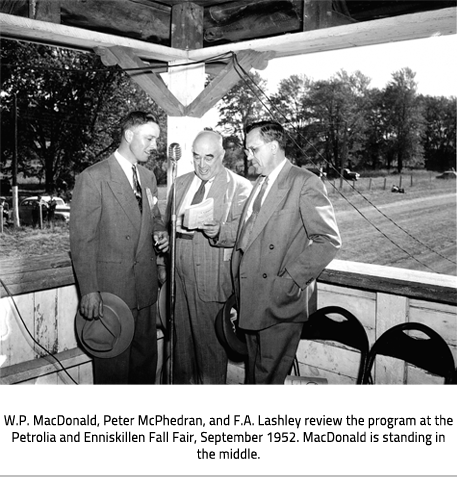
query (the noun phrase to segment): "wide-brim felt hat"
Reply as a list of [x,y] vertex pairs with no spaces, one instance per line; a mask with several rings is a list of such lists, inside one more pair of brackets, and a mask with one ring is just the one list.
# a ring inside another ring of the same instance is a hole
[[165,331],[167,326],[168,318],[168,292],[167,283],[165,283],[159,288],[158,299],[158,313],[157,320],[156,324],[158,329]]
[[76,332],[83,348],[90,354],[99,358],[112,358],[124,352],[130,345],[132,341],[134,333],[134,320],[132,312],[126,303],[119,297],[111,293],[105,292],[100,293],[103,303],[103,317],[95,319],[89,320],[83,317],[79,311],[76,316]]
[[224,304],[223,308],[220,310],[216,318],[215,324],[216,334],[221,344],[225,347],[229,354],[233,354],[242,357],[247,356],[247,346],[244,333],[238,326],[238,314],[235,294],[232,294]]

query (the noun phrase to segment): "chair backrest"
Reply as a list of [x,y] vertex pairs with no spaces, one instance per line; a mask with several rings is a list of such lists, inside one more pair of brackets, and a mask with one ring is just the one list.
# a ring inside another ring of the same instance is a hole
[[[304,323],[301,338],[308,340],[335,341],[360,351],[360,361],[357,379],[357,384],[361,384],[364,375],[369,348],[368,338],[364,327],[354,315],[344,308],[337,306],[329,306],[320,309],[310,315],[308,321]],[[340,315],[337,317],[332,317],[332,315]]]
[[[369,353],[366,370],[363,383],[369,383],[372,368],[377,355],[384,355],[402,360],[417,367],[444,378],[446,384],[452,383],[455,370],[455,362],[451,351],[445,340],[433,329],[421,323],[411,322],[393,326],[384,333],[376,340]],[[427,338],[421,337],[413,337],[405,332],[413,330],[427,335]]]

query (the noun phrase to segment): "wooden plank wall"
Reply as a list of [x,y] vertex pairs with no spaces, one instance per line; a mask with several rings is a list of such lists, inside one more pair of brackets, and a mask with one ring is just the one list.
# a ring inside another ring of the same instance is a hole
[[[342,306],[350,311],[360,320],[367,332],[370,348],[378,337],[392,326],[406,322],[418,322],[428,325],[440,334],[450,346],[457,367],[457,306],[419,300],[391,294],[360,290],[318,283],[318,308],[334,305]],[[327,378],[330,384],[353,384],[356,380],[360,358],[359,353],[336,343],[324,343],[301,340],[298,352],[298,358],[300,365],[300,374],[304,376],[314,376]],[[443,384],[443,379],[429,374],[421,370],[394,359],[380,356],[376,360],[374,374],[375,384]]]
[[[74,320],[78,304],[78,297],[75,285],[66,286],[14,296],[14,300],[23,320],[19,316],[11,298],[7,297],[0,298],[0,384],[64,384],[73,383],[54,359],[35,343],[30,335],[41,345],[58,358],[78,384],[92,384],[93,380],[91,359],[79,348],[74,328]],[[161,331],[158,335],[159,360],[163,349],[163,335]],[[159,364],[158,371],[159,377],[162,368]]]

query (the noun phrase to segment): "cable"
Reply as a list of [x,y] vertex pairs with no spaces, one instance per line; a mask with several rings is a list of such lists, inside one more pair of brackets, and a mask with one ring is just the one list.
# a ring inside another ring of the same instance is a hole
[[[443,255],[424,243],[407,231],[396,222],[384,213],[373,203],[357,189],[349,183],[349,181],[343,177],[339,171],[326,159],[322,155],[312,143],[306,139],[304,139],[301,133],[296,131],[299,136],[307,142],[309,146],[313,148],[316,152],[338,175],[342,179],[356,192],[375,209],[384,217],[392,223],[399,229],[409,236],[415,241],[439,256],[457,266],[457,263]],[[234,53],[238,65],[245,75],[247,75],[253,84],[257,87],[273,106],[277,112],[283,116],[288,121],[287,117],[278,109],[273,104],[270,99],[249,75],[246,71],[239,63]],[[290,138],[302,153],[306,155],[306,154],[294,139],[288,134]],[[265,105],[261,99],[257,96],[261,103],[268,111],[271,115],[270,109]],[[307,155],[307,159],[314,163]]]
[[[442,258],[456,265],[457,263],[443,255],[421,241],[403,228],[396,222],[384,213],[372,202],[346,180],[332,164],[326,159],[322,155],[311,142],[303,138],[300,132],[295,132],[323,159],[325,163],[333,169],[338,175],[342,179],[369,204],[386,219],[407,235],[430,251],[436,254]],[[237,69],[238,67],[257,89],[262,93],[277,112],[288,122],[286,116],[275,107],[268,96],[255,82],[246,71],[239,63],[236,54],[232,52],[236,72],[247,85],[271,116],[276,119],[271,110],[263,101],[256,92],[239,72]],[[338,193],[371,225],[383,236],[387,239],[399,249],[420,264],[431,271],[436,271],[418,259],[399,245],[368,219],[354,204],[350,202],[348,198],[344,196],[342,192],[335,188]],[[295,145],[310,162],[314,163],[290,134],[285,130],[286,134]]]
[[0,277],[0,282],[4,288],[7,294],[10,298],[23,325],[26,331],[34,343],[39,346],[42,350],[52,357],[60,366],[67,375],[73,382],[74,384],[78,385],[74,378],[70,375],[66,368],[64,367],[58,358],[37,341],[30,331],[25,322],[19,310],[12,294],[7,286]]
[[[93,73],[108,72],[119,66],[118,64],[99,69],[88,69],[68,68],[48,67],[50,66],[31,65],[3,64],[2,67],[7,68],[27,69],[32,70],[34,69],[39,70],[63,72],[74,73],[72,72],[83,73]],[[205,63],[210,63],[219,60],[229,59],[233,55],[230,53],[226,53],[196,61],[179,63],[170,65],[168,63],[164,63],[164,67],[172,68],[177,67],[186,67]],[[125,72],[154,73],[154,68],[149,65],[144,65],[146,66],[128,68],[118,67]]]

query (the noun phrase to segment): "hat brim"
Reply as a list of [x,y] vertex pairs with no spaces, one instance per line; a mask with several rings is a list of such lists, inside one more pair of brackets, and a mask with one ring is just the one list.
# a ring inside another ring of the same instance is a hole
[[120,297],[108,292],[102,292],[100,293],[104,306],[108,309],[104,310],[104,316],[110,316],[111,311],[115,313],[121,322],[120,334],[110,351],[98,351],[93,349],[84,342],[84,338],[82,334],[85,324],[91,322],[82,316],[78,309],[75,320],[76,333],[83,349],[90,354],[98,358],[112,358],[124,352],[130,345],[132,341],[134,333],[134,320],[132,312],[126,303]]
[[167,283],[165,283],[159,288],[158,299],[158,314],[156,322],[157,328],[165,331],[167,327],[168,317],[168,292]]
[[[225,347],[229,355],[235,355],[239,357],[247,356],[247,346],[244,334],[238,327],[238,320],[237,313],[236,298],[233,293],[227,300],[218,314],[216,318],[215,327],[217,336],[222,345]],[[236,317],[232,316],[234,314],[233,309],[236,313]]]

